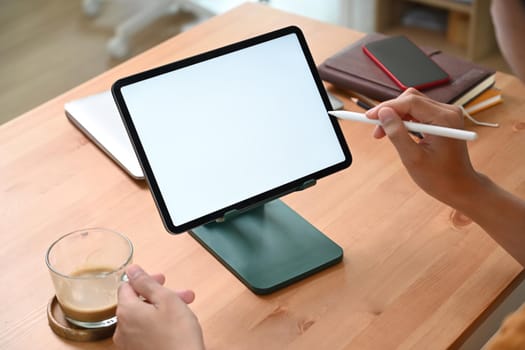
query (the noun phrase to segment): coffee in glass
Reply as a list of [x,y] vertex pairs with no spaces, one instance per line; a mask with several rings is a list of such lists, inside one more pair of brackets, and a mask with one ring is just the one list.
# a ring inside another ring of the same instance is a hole
[[117,291],[119,286],[125,279],[125,267],[131,263],[133,254],[133,246],[128,238],[117,232],[100,228],[91,228],[72,232],[61,237],[50,246],[46,255],[46,261],[55,289],[57,299],[68,321],[78,326],[86,328],[95,328],[111,326],[116,322]]

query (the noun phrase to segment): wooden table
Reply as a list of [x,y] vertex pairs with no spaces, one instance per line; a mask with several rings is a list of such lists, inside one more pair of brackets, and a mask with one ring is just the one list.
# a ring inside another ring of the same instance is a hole
[[[131,238],[136,248],[135,261],[151,272],[165,272],[168,287],[193,288],[198,298],[191,306],[201,321],[208,349],[391,349],[395,348],[440,349],[457,346],[516,283],[522,276],[523,268],[489,238],[477,225],[424,193],[411,181],[388,140],[373,140],[371,126],[348,122],[341,123],[355,161],[350,168],[322,180],[313,188],[286,196],[284,201],[345,249],[345,257],[342,263],[274,294],[262,297],[253,294],[187,234],[171,236],[164,229],[150,194],[144,183],[132,180],[66,119],[63,109],[64,102],[108,89],[117,78],[291,24],[302,27],[317,64],[360,37],[360,33],[274,10],[263,5],[246,4],[183,33],[21,116],[0,128],[0,229],[2,241],[0,248],[0,300],[0,349],[113,349],[111,339],[93,343],[71,343],[58,338],[47,325],[46,306],[54,291],[43,258],[49,243],[64,233],[84,227],[100,226],[118,230]],[[497,74],[497,85],[503,89],[505,103],[478,116],[483,119],[501,123],[498,129],[466,125],[479,133],[479,139],[469,144],[472,160],[477,168],[511,191],[525,197],[525,87],[510,75]],[[345,99],[347,109],[355,109],[343,92],[332,90]],[[213,93],[202,86],[202,99]]]

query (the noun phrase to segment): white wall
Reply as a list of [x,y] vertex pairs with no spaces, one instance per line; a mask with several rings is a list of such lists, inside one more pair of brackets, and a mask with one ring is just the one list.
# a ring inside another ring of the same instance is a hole
[[[365,32],[369,32],[373,31],[374,25],[375,1],[363,0],[274,0],[270,0],[269,5],[275,8],[330,23],[347,26],[354,29]],[[238,0],[197,0],[199,3],[217,13],[221,13],[241,4],[246,1]],[[251,0],[253,3],[257,0]]]

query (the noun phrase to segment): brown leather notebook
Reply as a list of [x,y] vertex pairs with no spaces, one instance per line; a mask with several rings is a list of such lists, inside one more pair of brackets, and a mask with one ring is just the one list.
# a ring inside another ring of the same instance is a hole
[[[322,79],[340,88],[349,89],[372,99],[382,101],[397,97],[402,91],[362,50],[362,44],[385,38],[386,36],[374,33],[368,35],[337,53],[329,58],[317,68]],[[495,81],[495,71],[437,50],[426,47],[420,48],[451,76],[451,83],[423,90],[423,93],[438,101],[458,105],[463,105],[493,85]]]

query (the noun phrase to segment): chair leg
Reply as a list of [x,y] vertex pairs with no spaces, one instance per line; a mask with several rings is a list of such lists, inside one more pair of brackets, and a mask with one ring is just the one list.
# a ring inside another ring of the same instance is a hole
[[[129,53],[129,39],[135,34],[163,15],[173,14],[182,8],[193,13],[200,19],[208,18],[215,15],[212,11],[192,1],[184,0],[147,0],[149,5],[138,13],[134,15],[116,27],[115,34],[107,43],[107,49],[111,56],[118,59],[126,57]],[[101,0],[84,0],[84,3],[93,2],[99,4]]]
[[95,17],[96,16],[100,13],[101,5],[101,0],[83,0],[82,7],[83,5],[83,12],[87,15],[91,17]]
[[215,13],[209,9],[193,1],[183,1],[180,5],[183,9],[194,14],[199,18],[207,18],[211,17],[215,15]]
[[[152,6],[146,8],[117,26],[114,37],[113,37],[108,41],[107,48],[112,57],[117,58],[123,58],[129,54],[129,39],[136,33],[141,30],[160,17],[168,13],[168,9],[173,5],[173,0],[156,0]],[[149,0],[150,3],[154,1]]]

